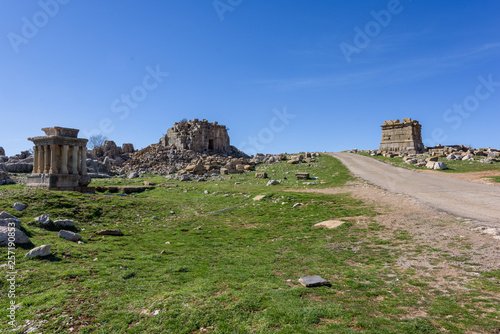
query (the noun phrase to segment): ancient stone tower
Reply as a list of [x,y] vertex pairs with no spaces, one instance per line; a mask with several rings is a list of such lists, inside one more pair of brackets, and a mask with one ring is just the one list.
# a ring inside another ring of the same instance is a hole
[[26,186],[36,188],[43,188],[51,190],[56,190],[79,191],[83,192],[87,191],[86,186],[91,182],[91,178],[87,174],[86,155],[87,149],[86,147],[87,139],[77,138],[79,130],[59,127],[41,129],[45,132],[46,136],[27,138],[34,143],[34,164],[33,173],[29,175]]
[[231,149],[229,136],[226,127],[215,122],[210,123],[206,120],[199,121],[198,119],[187,121],[175,122],[173,127],[168,129],[166,135],[160,139],[160,143],[165,147],[171,147],[180,150],[191,150],[199,152],[209,151],[219,153],[228,153]]
[[402,123],[398,120],[385,121],[383,125],[381,125],[382,131],[382,138],[379,149],[380,151],[393,152],[403,152],[416,154],[424,151],[424,147],[421,136],[421,126],[418,121],[405,118]]

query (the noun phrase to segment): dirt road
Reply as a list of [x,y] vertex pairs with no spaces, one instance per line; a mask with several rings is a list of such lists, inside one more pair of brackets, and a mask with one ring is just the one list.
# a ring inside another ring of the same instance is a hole
[[422,173],[392,166],[371,158],[351,153],[329,153],[334,157],[338,159],[355,175],[377,186],[394,193],[411,196],[419,202],[433,208],[459,217],[472,219],[487,223],[491,226],[500,227],[500,187],[470,182],[427,173]]

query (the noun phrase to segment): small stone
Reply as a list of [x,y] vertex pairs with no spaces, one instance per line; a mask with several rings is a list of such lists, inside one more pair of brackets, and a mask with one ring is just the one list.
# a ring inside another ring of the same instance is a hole
[[330,283],[319,276],[308,276],[304,277],[300,277],[299,281],[303,286],[308,287],[328,286],[332,286],[331,285]]
[[204,194],[210,194],[210,191],[206,190],[205,189]]
[[165,242],[165,244],[170,245],[171,244],[170,241],[166,241],[168,242]]
[[267,174],[268,173],[262,172],[256,172],[255,174],[255,178],[259,178],[264,179],[268,177]]
[[42,245],[40,246],[35,248],[29,251],[25,256],[26,257],[30,258],[39,257],[43,257],[47,256],[51,254],[50,245]]
[[14,205],[12,206],[15,210],[20,212],[21,211],[25,210],[28,206],[28,205],[20,203],[14,203]]
[[269,181],[268,182],[266,185],[267,186],[276,185],[277,183],[277,181],[273,179]]
[[175,215],[175,211],[170,211],[169,213],[173,215]]
[[195,230],[200,230],[203,228],[200,226],[195,228],[193,229]]
[[297,179],[308,179],[310,178],[310,174],[309,173],[297,172],[299,173],[295,173],[296,180]]
[[167,251],[163,250],[159,253],[161,254],[165,254],[166,252]]
[[294,208],[302,205],[300,204],[302,203],[296,203],[291,207]]
[[254,197],[253,200],[254,201],[259,201],[265,198],[267,196],[265,195],[258,195]]
[[318,227],[324,227],[328,229],[331,229],[336,228],[344,224],[345,223],[339,220],[328,220],[316,224],[313,226]]

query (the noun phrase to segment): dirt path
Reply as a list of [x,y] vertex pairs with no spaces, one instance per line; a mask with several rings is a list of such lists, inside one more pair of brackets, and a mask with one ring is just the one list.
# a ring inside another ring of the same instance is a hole
[[476,183],[429,173],[421,173],[392,166],[371,158],[351,153],[332,153],[331,155],[338,159],[355,175],[381,188],[397,194],[404,194],[427,206],[456,216],[475,220],[481,222],[490,227],[500,228],[500,187]]

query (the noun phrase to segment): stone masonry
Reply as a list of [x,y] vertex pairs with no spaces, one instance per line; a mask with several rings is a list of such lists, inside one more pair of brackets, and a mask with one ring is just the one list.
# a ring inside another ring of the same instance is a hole
[[421,136],[421,126],[418,121],[406,117],[402,122],[395,120],[385,121],[383,125],[381,125],[382,131],[382,139],[380,145],[379,150],[385,152],[405,152],[411,154],[420,153],[424,151],[424,147]]
[[231,150],[229,137],[226,126],[220,125],[216,122],[209,123],[206,119],[200,121],[197,119],[175,123],[173,127],[168,129],[166,135],[160,139],[160,144],[164,147],[174,148],[178,150],[191,150],[197,152],[227,153]]
[[59,127],[41,129],[45,132],[46,136],[27,138],[34,143],[34,147],[33,174],[29,175],[26,186],[34,188],[43,188],[51,190],[82,191],[86,191],[86,186],[91,182],[91,178],[87,174],[87,167],[86,163],[87,149],[86,147],[87,139],[77,138],[79,130]]

